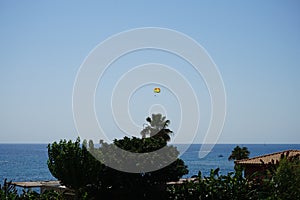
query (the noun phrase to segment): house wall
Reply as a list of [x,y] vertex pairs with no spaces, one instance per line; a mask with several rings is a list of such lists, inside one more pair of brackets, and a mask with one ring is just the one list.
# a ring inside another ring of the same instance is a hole
[[246,168],[245,169],[245,173],[244,173],[246,178],[255,178],[265,175],[266,171],[269,167],[266,165],[246,165],[242,167]]

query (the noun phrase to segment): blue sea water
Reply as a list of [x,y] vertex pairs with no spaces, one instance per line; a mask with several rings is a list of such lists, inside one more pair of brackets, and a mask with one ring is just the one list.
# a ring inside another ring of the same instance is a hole
[[46,180],[56,180],[51,174],[48,169],[47,164],[48,155],[47,150],[47,144],[0,144],[0,185],[6,177],[8,180],[19,181],[25,181]]
[[[0,184],[2,184],[4,179],[16,181],[26,181],[49,180],[56,180],[49,171],[47,165],[48,154],[47,153],[47,144],[0,144]],[[208,176],[211,169],[220,168],[220,174],[226,174],[233,170],[233,161],[228,161],[228,157],[236,144],[217,144],[205,158],[201,159],[198,156],[201,145],[199,144],[192,144],[189,148],[181,157],[183,159],[189,170],[189,174],[184,177],[189,177],[193,175],[197,175],[199,170],[201,171],[203,175]],[[291,149],[300,149],[300,144],[248,144],[239,146],[247,146],[250,152],[251,152],[250,157],[271,153]]]

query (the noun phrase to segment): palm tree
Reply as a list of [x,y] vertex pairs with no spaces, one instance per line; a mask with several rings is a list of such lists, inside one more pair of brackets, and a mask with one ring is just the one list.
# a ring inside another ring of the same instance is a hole
[[144,138],[148,135],[151,137],[160,137],[164,139],[165,141],[169,141],[170,139],[170,134],[173,132],[169,129],[166,128],[170,125],[170,120],[166,120],[166,117],[161,114],[152,114],[152,117],[147,117],[146,120],[148,123],[148,124],[141,132],[142,137]]
[[242,147],[242,148],[238,146],[236,146],[231,153],[231,154],[228,158],[228,160],[239,160],[249,158],[250,153],[247,147]]

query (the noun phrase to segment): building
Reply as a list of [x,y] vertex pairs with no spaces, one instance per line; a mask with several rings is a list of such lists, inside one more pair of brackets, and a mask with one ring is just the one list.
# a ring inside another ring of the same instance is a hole
[[236,165],[244,167],[245,171],[244,172],[245,177],[250,177],[255,173],[259,172],[263,172],[270,168],[271,167],[279,163],[280,160],[284,157],[291,158],[289,157],[298,156],[296,155],[300,156],[300,150],[288,150],[280,152],[264,155],[246,159],[238,160],[234,161]]

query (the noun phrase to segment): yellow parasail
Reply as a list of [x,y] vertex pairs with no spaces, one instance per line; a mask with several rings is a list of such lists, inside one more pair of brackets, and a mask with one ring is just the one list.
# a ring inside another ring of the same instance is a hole
[[155,89],[154,87],[154,93],[160,93],[161,89],[156,87]]

